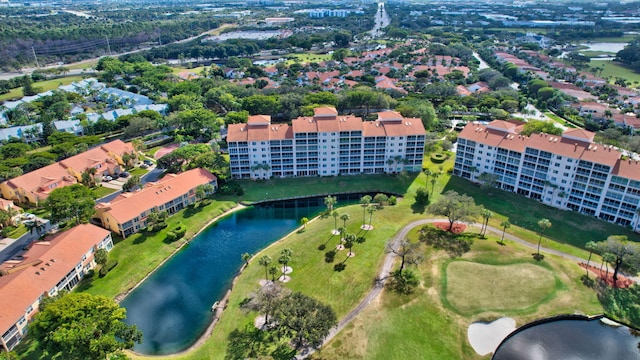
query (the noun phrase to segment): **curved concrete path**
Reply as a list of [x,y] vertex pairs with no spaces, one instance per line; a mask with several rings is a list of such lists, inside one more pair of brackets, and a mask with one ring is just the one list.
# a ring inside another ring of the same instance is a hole
[[[323,346],[331,340],[358,315],[382,292],[387,278],[388,278],[396,256],[392,253],[388,253],[385,257],[383,265],[379,273],[374,287],[357,306],[338,322],[337,326],[331,330],[323,342]],[[395,247],[414,227],[434,222],[448,221],[445,219],[432,218],[415,221],[402,228],[393,238],[391,242]],[[579,257],[546,247],[540,246],[540,252],[543,252],[559,256],[579,263],[581,262],[585,263],[588,261]],[[537,244],[533,244],[506,232],[504,238],[515,242],[535,250],[537,250]],[[296,356],[297,359],[304,359],[316,351],[308,347]],[[487,230],[502,236],[502,230],[491,226],[487,226]],[[630,278],[636,283],[640,283],[640,277],[632,277],[625,275]],[[473,223],[468,225],[479,228],[483,225],[478,223]]]

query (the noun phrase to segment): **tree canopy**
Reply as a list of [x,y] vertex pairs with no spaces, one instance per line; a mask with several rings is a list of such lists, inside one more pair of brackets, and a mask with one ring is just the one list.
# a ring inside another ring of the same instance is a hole
[[123,349],[131,349],[134,344],[142,342],[142,334],[135,325],[128,325],[123,322],[126,316],[126,310],[107,297],[90,295],[85,293],[72,293],[63,296],[45,305],[41,311],[35,315],[33,321],[29,326],[29,334],[39,341],[42,347],[51,354],[61,354],[62,358],[83,360],[90,359],[103,360],[109,355],[118,352]]
[[446,216],[450,224],[449,231],[453,229],[453,225],[456,221],[465,222],[473,222],[480,214],[481,208],[476,205],[473,198],[465,194],[459,194],[455,191],[449,190],[437,201],[427,207],[427,211],[435,215]]
[[77,223],[88,222],[95,211],[94,207],[95,203],[92,192],[85,186],[78,184],[56,189],[51,192],[44,206],[51,212],[51,222],[57,222],[72,219]]

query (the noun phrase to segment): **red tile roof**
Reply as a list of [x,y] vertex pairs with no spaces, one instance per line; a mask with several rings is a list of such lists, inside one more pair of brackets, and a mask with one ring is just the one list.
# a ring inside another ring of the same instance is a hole
[[24,255],[22,261],[7,260],[0,266],[0,270],[8,274],[0,276],[0,332],[6,331],[22,317],[29,306],[35,302],[39,297],[50,290],[82,261],[82,256],[108,236],[110,232],[94,225],[88,224],[83,224],[48,238],[44,242],[35,242]]
[[169,174],[159,181],[147,183],[144,188],[132,193],[123,193],[110,202],[97,204],[96,209],[104,209],[115,219],[121,224],[138,217],[142,213],[164,204],[185,194],[200,185],[206,184],[216,180],[216,176],[212,174],[206,169],[197,168],[178,174]]

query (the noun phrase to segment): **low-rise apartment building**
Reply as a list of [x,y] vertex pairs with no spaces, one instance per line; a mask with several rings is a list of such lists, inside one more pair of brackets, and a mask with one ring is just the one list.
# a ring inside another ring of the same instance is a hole
[[125,143],[120,140],[115,140],[98,146],[80,154],[68,158],[58,162],[30,172],[4,182],[0,183],[0,190],[3,198],[21,203],[37,204],[47,198],[52,190],[80,182],[82,178],[82,173],[92,168],[96,169],[95,177],[118,174],[124,170],[123,154],[135,154],[133,146],[129,143]]
[[57,295],[59,291],[64,290],[70,291],[79,283],[86,273],[95,267],[94,254],[96,249],[103,248],[109,251],[113,246],[111,232],[90,224],[82,224],[64,232],[54,235],[42,241],[33,243],[25,253],[12,259],[0,264],[0,329],[0,346],[6,351],[13,349],[21,340],[27,331],[28,322],[37,313],[40,302],[43,298]]
[[148,215],[153,211],[161,212],[165,211],[170,215],[197,201],[196,192],[199,185],[210,184],[217,190],[217,177],[205,169],[197,168],[178,174],[168,174],[158,182],[149,182],[140,190],[133,192],[124,192],[110,202],[96,204],[96,213],[94,217],[100,220],[103,227],[119,234],[125,237],[137,232],[147,226],[146,221]]
[[519,135],[522,125],[504,121],[496,120],[486,125],[474,123],[467,124],[458,137],[454,174],[480,183],[479,176],[483,173],[494,174],[496,187],[520,194],[557,208],[573,210],[611,222],[630,227],[636,231],[640,229],[637,210],[640,204],[640,165],[637,160],[623,158],[621,152],[611,146],[593,143],[594,133],[580,129],[568,129],[561,136],[546,134]]
[[335,108],[329,107],[315,108],[313,117],[300,117],[293,120],[291,125],[283,124],[272,124],[268,115],[251,116],[246,124],[235,124],[229,125],[227,140],[229,147],[231,173],[234,178],[266,179],[272,177],[317,176],[330,176],[354,174],[395,173],[403,171],[421,171],[425,138],[425,130],[421,120],[416,118],[403,118],[399,113],[391,111],[379,112],[377,121],[364,121],[359,117],[348,115],[339,115]]

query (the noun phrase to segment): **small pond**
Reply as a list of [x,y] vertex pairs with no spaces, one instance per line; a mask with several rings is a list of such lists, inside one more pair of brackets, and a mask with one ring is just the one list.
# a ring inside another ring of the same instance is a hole
[[639,347],[640,335],[637,331],[616,323],[606,318],[590,318],[579,316],[568,316],[542,320],[526,325],[515,331],[502,342],[494,353],[493,360],[544,360],[569,359],[592,360],[614,359],[619,360],[640,360],[640,351]]
[[[323,198],[310,198],[290,201],[275,202],[254,206],[231,214],[219,220],[200,233],[184,248],[163,265],[122,301],[121,305],[127,309],[127,323],[137,325],[144,335],[143,343],[135,345],[134,350],[144,354],[165,354],[176,353],[189,347],[205,330],[212,320],[211,305],[221,299],[230,287],[233,279],[242,265],[241,254],[246,253],[254,254],[298,227],[302,217],[312,217],[324,210]],[[343,205],[356,202],[364,194],[338,195],[338,205]]]

